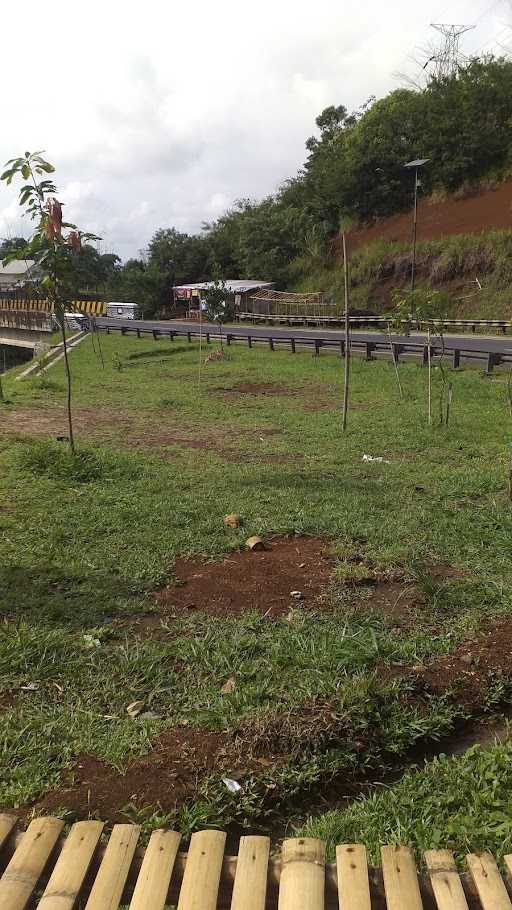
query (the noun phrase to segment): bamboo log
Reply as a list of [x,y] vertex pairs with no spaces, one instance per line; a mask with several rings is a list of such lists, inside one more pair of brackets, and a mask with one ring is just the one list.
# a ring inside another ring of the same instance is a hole
[[325,886],[325,845],[322,841],[312,838],[285,839],[282,847],[281,860],[281,875],[279,895],[278,910],[302,910],[306,907],[310,910],[323,910],[324,906]]
[[177,832],[157,829],[152,834],[146,850],[130,905],[130,910],[163,910],[165,905],[171,877],[181,837]]
[[432,850],[425,852],[425,859],[439,910],[468,910],[468,905],[452,852],[447,850]]
[[239,851],[231,905],[231,910],[265,910],[266,900],[269,855],[270,849],[270,841],[269,837],[253,836],[240,837]]
[[226,836],[224,832],[213,830],[199,831],[192,835],[189,852],[178,903],[178,910],[216,910],[218,894]]
[[75,823],[72,827],[38,906],[42,910],[72,910],[88,871],[95,850],[104,826],[103,822],[97,821],[83,821]]
[[43,817],[33,820],[24,834],[17,848],[0,881],[0,910],[23,910],[28,902],[36,885],[40,878],[62,831],[64,824],[60,819]]

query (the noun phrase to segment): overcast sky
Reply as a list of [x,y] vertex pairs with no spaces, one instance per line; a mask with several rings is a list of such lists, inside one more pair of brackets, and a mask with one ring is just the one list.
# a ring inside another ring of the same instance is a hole
[[[432,0],[432,5],[406,0],[384,3],[380,0],[313,0],[158,0],[93,0],[80,4],[54,0],[51,5],[25,0],[24,5],[2,3],[1,39],[2,87],[0,163],[29,149],[44,149],[57,168],[58,197],[66,204],[65,217],[102,236],[104,249],[117,251],[124,259],[145,247],[156,228],[174,226],[180,230],[199,231],[202,222],[214,219],[239,197],[257,198],[274,191],[283,179],[294,174],[304,159],[304,141],[314,132],[314,118],[326,105],[343,103],[351,109],[398,86],[395,71],[415,71],[408,57],[435,34],[428,28],[431,21],[477,23],[462,43],[466,52],[494,49],[497,42],[512,48],[512,11],[505,0]],[[25,227],[18,217],[15,193],[0,185],[0,237],[19,233]]]

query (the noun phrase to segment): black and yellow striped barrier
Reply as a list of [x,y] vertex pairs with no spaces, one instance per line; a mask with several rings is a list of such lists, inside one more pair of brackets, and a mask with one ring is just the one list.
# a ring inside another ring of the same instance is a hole
[[[51,313],[55,311],[52,303],[46,299],[28,298],[5,298],[0,297],[0,308],[6,310],[31,311]],[[99,301],[90,301],[74,300],[68,302],[67,309],[72,312],[77,312],[99,316],[105,316],[107,313],[107,303]]]

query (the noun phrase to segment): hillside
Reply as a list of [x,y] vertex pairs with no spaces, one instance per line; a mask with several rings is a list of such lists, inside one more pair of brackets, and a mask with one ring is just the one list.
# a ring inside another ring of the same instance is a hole
[[[512,179],[471,193],[436,194],[420,200],[419,209],[417,255],[417,286],[433,287],[446,292],[452,300],[449,306],[451,316],[483,318],[512,318]],[[351,264],[352,306],[380,312],[388,308],[395,289],[410,286],[412,211],[407,211],[352,231],[349,236]],[[297,276],[294,286],[297,291],[320,290],[339,299],[343,292],[341,243],[337,237],[329,260]]]
[[[426,199],[419,199],[418,218],[418,240],[430,240],[455,235],[480,233],[492,230],[512,230],[512,179],[481,191],[460,191],[440,199],[438,194]],[[394,215],[369,226],[353,232],[351,236],[351,249],[355,250],[376,240],[385,240],[391,242],[409,242],[411,237],[412,211]]]

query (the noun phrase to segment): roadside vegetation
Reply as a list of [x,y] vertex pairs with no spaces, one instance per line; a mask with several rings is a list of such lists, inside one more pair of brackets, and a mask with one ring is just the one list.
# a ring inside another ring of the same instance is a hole
[[[0,425],[0,731],[1,742],[0,805],[8,807],[142,821],[147,831],[165,822],[188,832],[204,825],[271,827],[280,832],[335,803],[387,781],[415,762],[424,747],[442,751],[444,739],[477,720],[502,714],[511,696],[512,587],[510,569],[512,518],[507,488],[509,426],[506,378],[499,370],[490,379],[471,369],[451,374],[455,392],[450,426],[426,425],[425,373],[416,363],[401,366],[404,401],[398,402],[392,364],[353,362],[348,433],[341,435],[342,366],[336,357],[229,348],[222,360],[199,364],[198,345],[111,336],[102,336],[104,370],[88,338],[73,351],[76,457],[58,440],[67,394],[62,363],[39,379],[21,382],[6,373]],[[249,535],[261,535],[276,556],[269,579],[262,562],[260,586],[279,582],[281,538],[320,540],[331,565],[331,582],[320,598],[301,597],[293,575],[284,609],[267,611],[263,595],[215,608],[208,575],[227,554],[226,577],[239,570],[249,578],[262,554],[243,552]],[[363,834],[368,803],[356,804],[344,815],[309,823]],[[494,827],[490,814],[474,835],[492,849],[510,836],[511,824]],[[187,600],[186,557],[193,559],[190,580],[205,575],[204,600]],[[414,843],[439,843],[438,820],[432,811]],[[469,834],[463,824],[453,831],[454,846],[464,850]],[[383,794],[377,810],[389,829],[393,815]],[[462,762],[458,777],[472,781],[476,769]],[[241,526],[225,527],[227,514],[241,515]],[[435,392],[442,378],[434,371]]]
[[[431,159],[422,172],[422,195],[439,198],[454,193],[477,191],[481,183],[495,185],[510,175],[510,137],[512,61],[488,56],[473,59],[449,78],[429,81],[422,91],[400,87],[381,99],[362,99],[358,110],[348,111],[341,98],[320,112],[315,122],[315,134],[306,140],[304,165],[278,188],[276,193],[260,200],[244,198],[197,234],[188,234],[166,225],[155,232],[142,256],[121,263],[118,256],[99,252],[86,241],[74,266],[80,291],[113,299],[132,300],[142,305],[145,315],[151,316],[168,304],[170,285],[210,279],[217,268],[226,279],[251,277],[276,282],[277,288],[292,288],[314,275],[316,289],[337,290],[336,282],[318,283],[324,270],[331,273],[336,267],[340,226],[349,217],[355,227],[412,208],[413,183],[402,165],[418,156]],[[0,241],[0,259],[24,246],[23,238]]]

